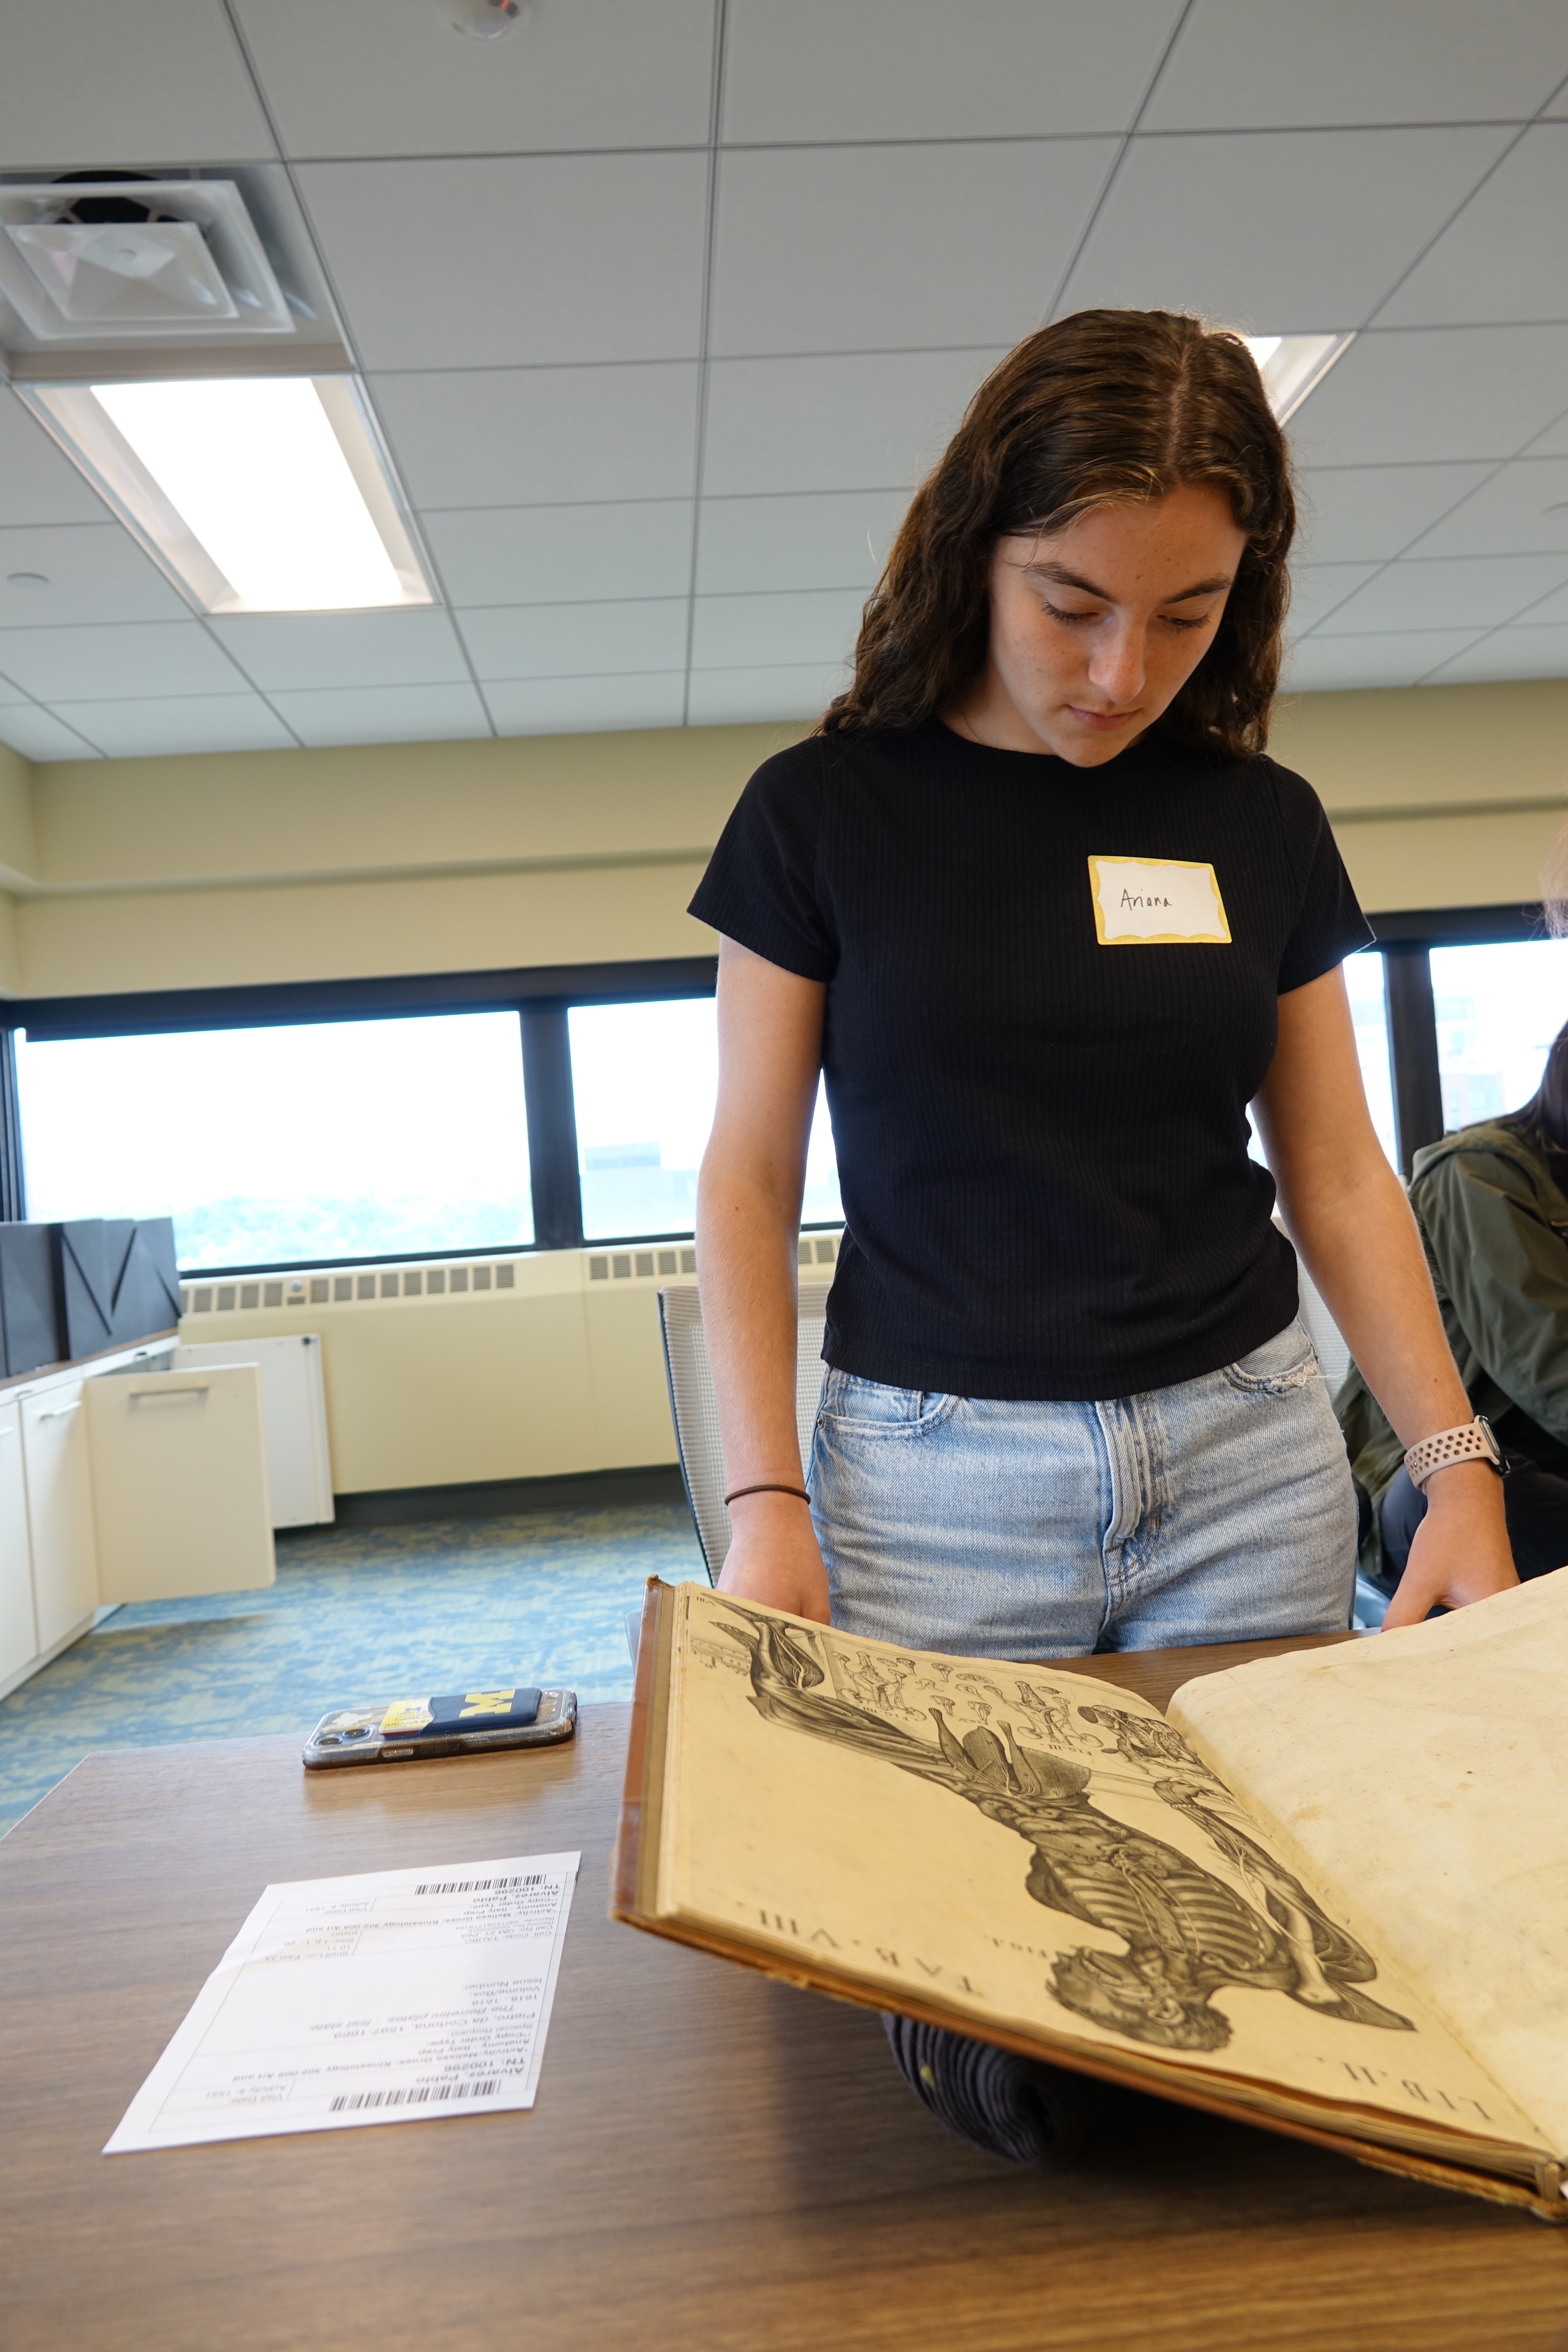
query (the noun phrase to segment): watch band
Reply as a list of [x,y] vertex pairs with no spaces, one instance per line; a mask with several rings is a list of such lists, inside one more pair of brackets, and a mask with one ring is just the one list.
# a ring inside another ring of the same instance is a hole
[[1507,1475],[1507,1464],[1488,1419],[1479,1415],[1472,1423],[1429,1435],[1405,1452],[1405,1466],[1414,1485],[1424,1491],[1428,1479],[1439,1469],[1468,1460],[1484,1460],[1500,1476]]

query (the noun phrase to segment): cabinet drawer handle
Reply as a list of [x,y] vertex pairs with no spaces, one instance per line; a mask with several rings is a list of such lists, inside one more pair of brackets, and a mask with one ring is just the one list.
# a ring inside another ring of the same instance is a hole
[[39,1423],[69,1416],[80,1411],[80,1404],[79,1401],[50,1409],[39,1412],[36,1417]]
[[153,1398],[207,1393],[210,1388],[210,1381],[205,1376],[195,1376],[184,1379],[174,1379],[163,1374],[151,1379],[129,1381],[127,1384],[131,1401]]

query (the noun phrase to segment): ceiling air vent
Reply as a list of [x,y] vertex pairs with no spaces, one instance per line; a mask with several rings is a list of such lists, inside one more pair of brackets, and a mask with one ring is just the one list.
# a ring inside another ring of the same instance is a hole
[[236,183],[226,180],[152,180],[134,175],[75,174],[54,182],[0,186],[0,292],[38,343],[111,345],[216,335],[225,338],[293,335],[296,324]]

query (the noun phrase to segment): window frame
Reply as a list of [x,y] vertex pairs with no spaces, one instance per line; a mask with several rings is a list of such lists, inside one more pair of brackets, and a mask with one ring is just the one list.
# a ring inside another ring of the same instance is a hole
[[[18,1220],[26,1216],[22,1141],[16,1099],[15,1033],[20,1028],[37,1042],[337,1023],[485,1012],[514,1012],[521,1024],[534,1240],[486,1245],[483,1254],[500,1256],[584,1246],[566,1016],[572,1006],[710,996],[716,992],[716,955],[562,966],[68,997],[6,999],[0,1006],[0,1217]],[[367,1256],[325,1256],[223,1267],[223,1276],[291,1273],[304,1266],[369,1266],[403,1262],[405,1252]],[[474,1256],[471,1248],[418,1253],[431,1261]]]
[[1415,1152],[1445,1134],[1436,1018],[1430,964],[1431,950],[1443,946],[1510,944],[1542,940],[1549,936],[1542,901],[1372,914],[1367,919],[1384,959],[1395,1124],[1401,1173],[1409,1180]]
[[[717,992],[716,955],[595,963],[78,996],[14,998],[0,1002],[0,1219],[21,1220],[26,1214],[15,1040],[17,1028],[41,1042],[216,1029],[268,1027],[473,1012],[515,1012],[521,1024],[534,1229],[532,1243],[500,1244],[487,1254],[508,1256],[584,1246],[567,1015],[572,1007],[710,996]],[[1399,1162],[1407,1177],[1415,1150],[1443,1135],[1436,1023],[1429,961],[1432,948],[1453,944],[1500,944],[1548,937],[1542,903],[1371,913],[1373,949],[1383,952]],[[402,1262],[407,1252],[374,1256],[297,1259],[221,1269],[226,1276],[291,1273],[305,1265],[370,1266]],[[637,1235],[595,1238],[595,1249],[681,1237]],[[473,1256],[468,1249],[420,1253],[432,1260]]]

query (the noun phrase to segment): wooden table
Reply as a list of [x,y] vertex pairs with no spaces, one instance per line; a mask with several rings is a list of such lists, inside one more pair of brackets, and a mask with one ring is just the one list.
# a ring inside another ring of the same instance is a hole
[[[288,1738],[92,1756],[0,1844],[0,2341],[8,2352],[275,2352],[542,2347],[781,2352],[1037,2352],[1040,2347],[1169,2352],[1355,2346],[1357,2352],[1561,2352],[1568,2344],[1568,2236],[1527,2217],[1388,2178],[1301,2146],[1150,2100],[1138,2140],[1059,2176],[1011,2168],[944,2136],[895,2074],[875,2018],[610,1924],[605,1896],[628,1709],[595,1706],[571,1749],[306,1776]],[[266,1882],[582,1846],[584,1860],[534,2112],[101,2158],[100,2149]],[[1081,1662],[1080,1669],[1162,1700],[1186,1676],[1289,1643]]]

